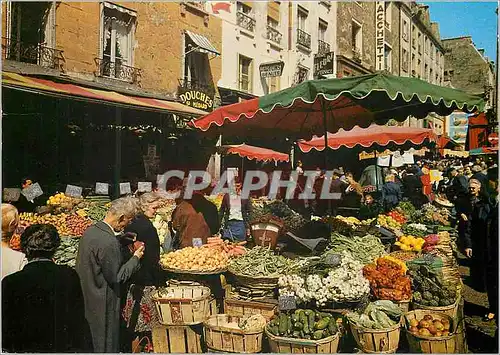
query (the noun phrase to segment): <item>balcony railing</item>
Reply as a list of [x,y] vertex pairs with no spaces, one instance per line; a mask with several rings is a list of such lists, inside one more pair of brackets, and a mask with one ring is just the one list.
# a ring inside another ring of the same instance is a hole
[[213,84],[209,84],[207,80],[192,79],[184,78],[179,78],[178,81],[179,87],[188,90],[196,90],[204,92],[208,94],[211,93],[215,93],[214,87]]
[[329,53],[330,51],[330,44],[321,40],[318,40],[318,54],[322,54]]
[[123,64],[118,57],[114,62],[107,58],[102,59],[100,58],[95,58],[97,69],[96,76],[110,78],[127,82],[135,84],[139,84],[142,71],[137,68]]
[[268,25],[267,28],[267,39],[277,44],[280,44],[282,39],[282,34],[276,29],[271,26]]
[[309,49],[311,48],[311,35],[300,29],[297,29],[297,43]]
[[237,25],[241,27],[250,32],[254,32],[256,21],[254,18],[242,12],[238,12],[237,15]]
[[361,55],[362,57],[361,49],[356,47],[352,47],[353,59],[354,61],[361,62],[362,60]]
[[63,51],[48,47],[42,44],[32,44],[20,42],[6,38],[2,38],[2,59],[34,64],[48,68],[61,70],[64,62]]

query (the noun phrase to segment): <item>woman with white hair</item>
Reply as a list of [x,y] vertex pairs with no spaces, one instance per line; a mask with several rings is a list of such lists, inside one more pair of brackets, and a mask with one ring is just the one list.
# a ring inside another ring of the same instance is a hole
[[123,263],[120,243],[117,237],[137,214],[137,204],[134,198],[124,197],[113,201],[103,221],[97,223],[86,230],[80,241],[76,262],[76,270],[79,275],[85,302],[85,314],[91,329],[94,351],[98,353],[110,352],[119,353],[120,313],[121,286],[128,281],[139,268],[139,264],[144,252],[144,246],[138,248],[127,262]]

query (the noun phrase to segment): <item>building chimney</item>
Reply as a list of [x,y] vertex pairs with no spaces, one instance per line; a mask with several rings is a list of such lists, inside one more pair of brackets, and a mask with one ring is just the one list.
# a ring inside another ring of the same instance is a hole
[[481,48],[482,49],[478,49],[478,51],[484,58],[485,53],[485,49]]

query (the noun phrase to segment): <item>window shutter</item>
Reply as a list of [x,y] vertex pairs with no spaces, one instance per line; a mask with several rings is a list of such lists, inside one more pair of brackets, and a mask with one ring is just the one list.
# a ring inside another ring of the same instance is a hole
[[268,3],[268,16],[279,23],[280,21],[280,4],[273,1],[269,2]]

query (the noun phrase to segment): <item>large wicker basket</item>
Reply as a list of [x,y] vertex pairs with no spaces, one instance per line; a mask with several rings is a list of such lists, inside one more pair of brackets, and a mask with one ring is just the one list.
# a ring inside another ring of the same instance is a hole
[[209,288],[204,286],[173,286],[159,290],[153,294],[153,300],[155,303],[159,318],[160,323],[166,325],[192,325],[201,323],[208,318],[210,311],[211,292]]
[[221,314],[211,317],[204,322],[204,334],[206,346],[211,350],[238,353],[259,353],[262,349],[263,329],[259,331],[247,331],[230,326],[229,323],[238,323],[241,318],[236,316],[232,316],[225,314]]
[[234,272],[229,268],[228,270],[234,278],[237,283],[243,286],[250,288],[267,290],[276,288],[278,284],[279,276],[271,277],[254,277],[238,274]]
[[[425,310],[414,310],[405,314],[405,323],[406,333],[409,345],[409,349],[411,353],[455,353],[456,349],[456,334],[451,333],[454,329],[455,324],[451,316],[440,313],[435,313]],[[421,320],[426,315],[431,315],[435,319],[448,320],[450,324],[450,335],[438,337],[433,337],[417,335],[412,333],[408,330],[408,322],[413,319]]]
[[334,335],[318,340],[313,340],[289,338],[276,336],[270,333],[266,328],[265,332],[269,342],[270,349],[272,353],[298,353],[302,354],[307,353],[337,353],[339,342],[339,331]]
[[394,353],[397,351],[399,344],[401,323],[389,328],[377,330],[378,329],[370,329],[361,327],[356,324],[349,322],[350,327],[353,337],[361,350],[366,353]]

